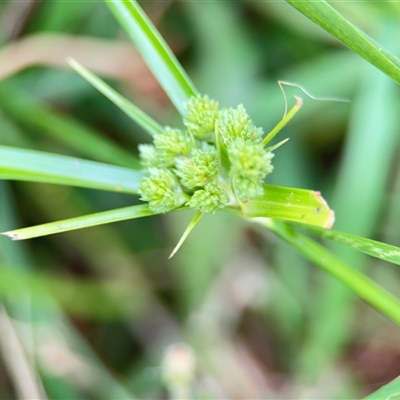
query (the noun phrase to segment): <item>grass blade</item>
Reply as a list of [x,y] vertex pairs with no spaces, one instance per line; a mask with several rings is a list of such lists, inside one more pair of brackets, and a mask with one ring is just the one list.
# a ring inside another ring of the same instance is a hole
[[267,219],[258,219],[257,222],[271,230],[299,251],[302,255],[341,281],[344,285],[387,317],[400,325],[400,302],[397,298],[375,283],[370,279],[361,273],[351,268],[339,259],[332,253],[323,246],[309,238],[295,231],[287,225],[278,221]]
[[108,85],[102,80],[79,63],[73,59],[69,59],[70,66],[104,95],[133,120],[152,136],[163,132],[163,128],[153,119]]
[[142,10],[136,1],[115,0],[106,2],[120,24],[126,31],[141,55],[179,112],[184,115],[183,103],[190,97],[198,92],[191,81],[164,40],[151,22]]
[[103,190],[125,193],[137,194],[138,183],[142,176],[141,172],[129,169],[96,162],[84,160],[77,158],[30,150],[20,149],[4,146],[0,146],[0,179],[5,179],[68,185]]
[[271,185],[264,185],[264,195],[245,202],[244,211],[245,216],[250,218],[261,217],[277,218],[330,228],[334,221],[334,214],[325,201],[318,192],[308,190]]
[[345,45],[368,61],[400,84],[400,60],[390,53],[359,29],[349,22],[325,1],[314,1],[308,0],[304,1],[292,0],[285,0],[287,2],[315,23],[330,33]]
[[321,237],[352,247],[354,249],[369,255],[394,264],[400,265],[400,248],[392,245],[350,234],[334,230],[329,230],[318,227],[306,226],[301,227],[313,233],[315,233]]
[[[330,199],[331,204],[335,210],[337,218],[335,229],[364,237],[371,237],[381,223],[381,218],[385,205],[385,195],[391,183],[390,178],[393,163],[396,158],[395,152],[398,145],[398,115],[395,105],[397,101],[397,86],[394,81],[369,64],[363,62],[358,69],[358,77],[354,77],[359,87],[353,96],[351,115],[348,130]],[[353,331],[351,322],[356,316],[357,310],[354,298],[347,288],[329,276],[324,276],[320,281],[308,326],[307,338],[301,351],[299,370],[304,379],[317,382],[328,368],[343,356],[343,352],[352,340]],[[329,248],[354,269],[361,271],[367,266],[367,257],[363,253],[335,243],[329,243]],[[394,39],[398,28],[390,24],[383,24],[377,33],[379,39],[391,49],[396,50],[397,43]]]
[[4,232],[2,234],[7,236],[14,240],[22,240],[75,230],[86,228],[109,223],[143,217],[157,215],[149,209],[147,204],[137,205],[86,215],[68,219],[20,229]]

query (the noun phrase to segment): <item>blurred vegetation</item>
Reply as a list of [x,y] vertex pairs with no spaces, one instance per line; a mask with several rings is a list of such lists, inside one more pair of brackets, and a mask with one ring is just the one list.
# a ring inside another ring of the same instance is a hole
[[[163,383],[163,368],[175,350],[178,361],[191,363],[192,354],[198,362],[191,387],[195,398],[312,398],[347,399],[365,396],[400,374],[400,346],[397,327],[357,299],[343,285],[310,264],[285,243],[228,215],[205,216],[174,259],[166,259],[192,216],[183,212],[71,232],[20,243],[0,237],[0,355],[0,398],[49,398],[53,399],[170,398],[177,394]],[[284,130],[291,141],[276,152],[274,171],[267,183],[321,190],[336,214],[336,229],[398,245],[400,241],[400,190],[398,84],[345,48],[287,4],[280,2],[161,2],[142,1],[143,6],[199,89],[229,107],[243,103],[256,124],[269,131],[283,115],[284,101],[276,80],[294,81],[317,96],[347,97],[351,103],[324,102],[305,98],[304,108]],[[66,65],[65,58],[72,56],[97,73],[161,123],[175,126],[179,117],[103,2],[23,1],[5,0],[0,5],[0,144],[41,150],[137,168],[137,144],[150,139],[121,112]],[[27,226],[138,203],[138,198],[126,195],[53,185],[1,181],[0,186],[0,231]],[[393,2],[335,2],[339,11],[396,55],[400,51],[399,8]],[[374,260],[335,244],[334,251],[354,267],[364,271],[396,295],[400,295],[398,267]],[[299,92],[297,88],[285,88],[288,97]],[[189,347],[172,347],[184,341]]]

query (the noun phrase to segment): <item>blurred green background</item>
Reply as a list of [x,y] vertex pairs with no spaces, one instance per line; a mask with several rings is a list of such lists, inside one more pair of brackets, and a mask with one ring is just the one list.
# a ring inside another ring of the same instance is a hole
[[[196,358],[196,371],[191,384],[191,397],[202,399],[311,399],[338,399],[361,398],[400,374],[400,343],[398,328],[356,298],[344,286],[301,258],[294,250],[273,236],[224,214],[205,216],[173,260],[167,258],[192,216],[190,212],[173,214],[130,221],[17,243],[0,237],[0,398],[98,399],[125,398],[172,399],[171,383],[163,376],[165,355],[177,343],[185,343]],[[242,103],[256,124],[268,132],[284,114],[284,99],[276,81],[285,80],[300,85],[317,97],[347,98],[349,103],[311,100],[295,87],[284,87],[290,105],[295,95],[304,97],[305,105],[280,136],[291,140],[276,152],[273,171],[267,183],[319,190],[336,213],[335,229],[400,245],[399,91],[395,83],[347,49],[284,2],[240,2],[145,1],[141,3],[199,89],[226,107]],[[65,59],[71,56],[102,77],[162,124],[181,126],[178,115],[102,1],[6,1],[0,3],[0,145],[28,148],[137,168],[137,144],[151,139],[120,111],[67,66]],[[126,195],[52,185],[0,181],[0,231],[8,230],[138,203],[137,198]],[[389,2],[364,2],[334,3],[334,7],[396,55],[400,50],[399,8]],[[331,250],[399,296],[398,268],[336,245]]]

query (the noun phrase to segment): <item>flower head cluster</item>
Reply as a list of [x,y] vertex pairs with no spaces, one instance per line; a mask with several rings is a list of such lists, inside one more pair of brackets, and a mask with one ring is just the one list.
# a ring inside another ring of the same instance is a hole
[[139,146],[140,157],[144,166],[149,167],[155,166],[160,167],[166,167],[166,168],[174,166],[175,160],[178,156],[183,155],[190,151],[192,147],[191,138],[187,133],[178,129],[174,129],[166,127],[163,133],[159,134],[154,137],[154,145],[143,144]]
[[212,100],[207,96],[196,96],[189,99],[185,106],[186,114],[184,121],[185,126],[196,139],[203,140],[212,140],[214,137],[215,124],[218,116],[218,109],[219,105],[216,101]]
[[273,154],[264,148],[262,141],[263,130],[255,126],[243,106],[220,110],[218,103],[206,96],[198,96],[191,97],[185,106],[186,114],[184,120],[185,130],[165,128],[164,132],[155,136],[153,145],[145,144],[139,146],[142,165],[147,169],[148,175],[142,178],[139,185],[139,191],[142,200],[148,201],[151,209],[156,212],[167,212],[182,205],[186,205],[201,212],[213,212],[228,205],[236,205],[241,202],[263,194],[263,183],[265,176],[273,170],[271,162]]
[[150,208],[155,212],[164,213],[180,206],[186,198],[178,181],[175,175],[170,169],[151,167],[149,170],[149,176],[142,178],[139,184],[139,191],[141,195],[141,199],[149,202]]

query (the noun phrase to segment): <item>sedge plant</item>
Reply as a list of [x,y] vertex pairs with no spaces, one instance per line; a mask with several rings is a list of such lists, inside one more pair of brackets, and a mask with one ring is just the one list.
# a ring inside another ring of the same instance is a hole
[[[69,60],[70,66],[101,92],[151,136],[154,143],[139,145],[141,168],[137,170],[39,152],[0,146],[0,178],[7,179],[53,183],[135,194],[142,200],[142,204],[6,232],[4,234],[15,240],[26,239],[119,221],[192,209],[193,216],[171,256],[175,254],[205,213],[227,212],[274,233],[319,267],[331,274],[357,295],[395,323],[400,326],[400,300],[363,274],[341,260],[336,255],[306,233],[329,239],[347,245],[371,256],[400,265],[400,248],[332,229],[334,214],[318,191],[265,184],[265,180],[272,171],[276,151],[285,143],[287,138],[275,144],[270,143],[300,109],[303,103],[298,97],[295,104],[269,133],[265,134],[262,128],[255,125],[242,103],[233,108],[222,108],[218,102],[196,88],[160,35],[136,2],[119,0],[105,3],[125,30],[182,117],[182,127],[162,126],[74,59]],[[400,62],[339,15],[324,1],[288,1],[292,5],[394,79],[400,83]]]

